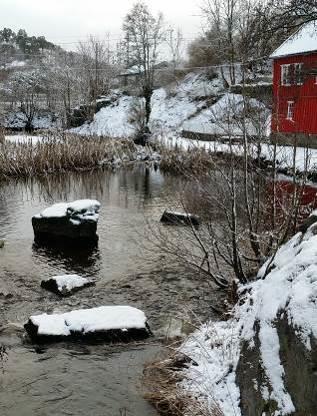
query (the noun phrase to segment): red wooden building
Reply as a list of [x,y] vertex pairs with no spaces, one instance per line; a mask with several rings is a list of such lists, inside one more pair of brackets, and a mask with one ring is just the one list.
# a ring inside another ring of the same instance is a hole
[[317,147],[317,26],[314,22],[310,22],[302,27],[279,47],[271,56],[274,62],[273,85],[273,96],[272,137],[278,141],[287,144],[292,144],[296,138],[298,144],[308,144],[313,147]]

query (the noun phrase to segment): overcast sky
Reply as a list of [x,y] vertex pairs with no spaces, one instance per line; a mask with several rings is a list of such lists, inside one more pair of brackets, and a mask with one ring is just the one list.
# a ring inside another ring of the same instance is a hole
[[[105,37],[106,33],[110,33],[111,42],[116,42],[120,35],[123,18],[135,2],[134,0],[0,0],[0,27],[9,27],[14,30],[21,28],[25,29],[29,35],[44,35],[47,39],[68,49],[75,49],[77,40],[84,40],[87,35],[91,34],[101,37]],[[182,30],[187,43],[200,32],[200,0],[145,0],[154,14],[163,11],[166,22]]]

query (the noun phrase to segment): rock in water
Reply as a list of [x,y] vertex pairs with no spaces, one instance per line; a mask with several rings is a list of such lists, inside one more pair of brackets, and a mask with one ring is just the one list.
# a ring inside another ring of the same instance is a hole
[[62,275],[60,276],[54,276],[48,279],[41,282],[41,287],[48,290],[61,296],[69,296],[77,291],[82,289],[86,287],[95,285],[94,282],[80,276],[76,275]]
[[5,242],[5,240],[0,240],[0,249],[4,248]]
[[200,222],[200,218],[199,217],[192,214],[186,213],[181,213],[181,212],[165,210],[162,216],[160,221],[167,224],[174,225],[192,225],[196,227],[199,226]]
[[89,243],[95,243],[98,241],[97,230],[97,224],[99,216],[100,203],[95,200],[80,200],[69,203],[57,203],[39,213],[32,218],[32,224],[36,241],[46,244],[55,241],[62,241],[60,242],[70,241],[74,244]]
[[128,306],[103,306],[97,308],[77,310],[65,313],[48,315],[46,314],[31,316],[28,321],[24,326],[29,335],[34,342],[48,342],[61,341],[67,339],[113,342],[126,342],[136,340],[144,339],[150,336],[151,332],[148,326],[146,316],[141,310]]

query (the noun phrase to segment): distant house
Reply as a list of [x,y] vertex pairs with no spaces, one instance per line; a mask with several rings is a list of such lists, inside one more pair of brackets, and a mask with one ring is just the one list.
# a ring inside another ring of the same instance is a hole
[[[117,76],[121,79],[121,85],[124,87],[130,85],[137,86],[140,80],[144,73],[144,67],[141,65],[135,65],[131,67],[126,69],[121,73]],[[169,66],[167,62],[164,61],[154,65],[155,79],[156,81],[157,77],[157,72],[161,70],[165,70],[169,68]]]
[[317,147],[317,22],[310,22],[302,27],[279,47],[274,52],[271,56],[274,62],[273,87],[273,98],[272,137],[278,142],[286,144],[293,144],[296,139],[298,145],[304,145],[308,144],[312,147]]

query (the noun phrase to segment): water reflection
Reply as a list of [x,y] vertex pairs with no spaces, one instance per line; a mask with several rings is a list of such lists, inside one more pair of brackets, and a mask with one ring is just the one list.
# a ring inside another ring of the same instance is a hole
[[[0,184],[0,235],[8,241],[0,253],[1,274],[0,279],[0,292],[11,294],[11,298],[0,297],[1,324],[14,323],[14,332],[0,333],[0,341],[11,347],[0,386],[0,416],[84,415],[109,416],[124,414],[131,416],[157,416],[156,411],[143,399],[139,389],[139,382],[145,361],[152,359],[156,349],[155,345],[139,346],[108,346],[54,345],[42,350],[21,342],[23,328],[17,337],[16,324],[24,324],[31,314],[61,312],[68,310],[113,304],[130,304],[145,310],[151,322],[155,319],[158,326],[166,322],[163,311],[176,315],[175,310],[187,308],[197,282],[182,276],[176,287],[175,273],[161,272],[165,265],[163,255],[157,248],[144,256],[140,247],[151,244],[144,230],[148,221],[157,224],[170,196],[174,197],[182,184],[175,177],[163,177],[158,171],[140,167],[129,170],[121,170],[116,173],[100,171],[50,176],[22,181],[9,180]],[[98,227],[99,242],[97,247],[88,251],[71,247],[46,248],[35,244],[31,220],[32,216],[54,202],[75,200],[81,198],[98,199],[102,205]],[[41,289],[40,282],[43,278],[62,273],[75,273],[96,279],[96,286],[64,299]],[[201,301],[198,296],[197,304],[201,308]]]
[[32,248],[34,261],[39,264],[44,263],[44,265],[48,263],[57,268],[60,263],[63,263],[66,272],[69,273],[75,272],[78,274],[86,276],[96,275],[100,271],[101,265],[101,254],[97,245],[88,247],[76,246],[76,249],[70,245],[54,245],[50,244],[49,246],[34,242]]
[[[139,252],[138,245],[143,243],[139,231],[143,229],[145,224],[145,217],[152,217],[156,221],[165,205],[164,198],[169,192],[171,181],[165,179],[159,172],[139,165],[138,168],[122,170],[116,173],[99,170],[93,172],[56,175],[22,181],[11,180],[3,183],[0,202],[0,238],[6,238],[8,242],[5,251],[0,253],[1,257],[5,253],[4,266],[7,271],[40,275],[42,276],[67,272],[82,273],[96,275],[100,274],[102,279],[116,278],[134,271],[139,265],[143,270],[147,263],[137,259]],[[98,229],[99,241],[98,248],[88,252],[78,249],[74,250],[71,246],[46,249],[33,243],[33,232],[31,224],[31,217],[49,205],[59,201],[68,201],[83,198],[98,199],[102,205]]]

